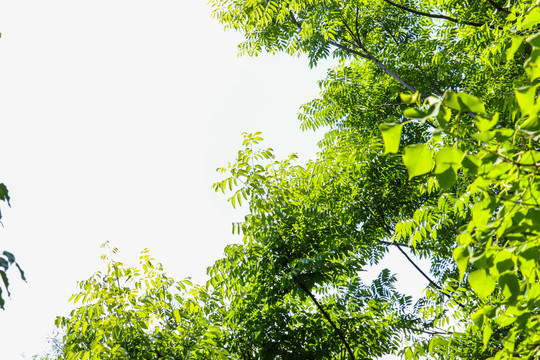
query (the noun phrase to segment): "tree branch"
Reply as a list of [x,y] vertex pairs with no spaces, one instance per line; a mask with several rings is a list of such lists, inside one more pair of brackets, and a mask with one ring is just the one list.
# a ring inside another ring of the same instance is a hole
[[406,329],[420,333],[424,333],[430,335],[451,335],[454,333],[451,331],[433,331],[422,329],[415,328],[411,327],[403,327]]
[[403,103],[390,103],[388,104],[382,104],[374,106],[372,107],[376,108],[387,107],[392,107],[404,105]]
[[338,43],[331,40],[327,42],[334,46],[351,54],[359,56],[365,59],[371,60],[368,54],[365,54],[358,51],[350,48]]
[[[402,85],[412,92],[417,92],[416,88],[411,85],[407,83],[398,75],[387,67],[379,60],[368,51],[362,44],[360,47],[365,53],[355,50],[338,43],[334,41],[330,40],[328,43],[342,50],[351,54],[359,56],[365,59],[373,61],[377,66],[400,83]],[[288,11],[294,24],[301,30],[302,28],[300,23],[296,19],[292,11]],[[423,98],[426,96],[422,94]]]
[[498,10],[507,14],[510,14],[511,12],[501,6],[494,1],[492,0],[487,0],[492,6]]
[[299,286],[311,299],[322,314],[330,324],[337,334],[346,348],[351,360],[355,360],[354,354],[343,333],[342,332],[333,321],[329,315],[316,298],[304,284],[295,278],[295,281]]
[[[423,277],[433,286],[438,290],[442,292],[442,288],[429,277],[409,256],[401,247],[399,244],[397,244],[393,243],[393,244],[406,258]],[[445,293],[445,295],[449,296],[449,295]]]
[[473,22],[465,21],[461,21],[451,17],[445,15],[433,14],[423,12],[415,10],[393,2],[394,1],[388,0],[382,0],[389,4],[402,10],[422,16],[439,19],[443,19],[459,24],[469,25],[479,27],[483,26],[484,24]]
[[390,245],[397,246],[395,245],[400,246],[408,248],[410,248],[410,246],[406,244],[397,243],[393,242],[386,241],[377,239],[378,242],[382,244],[390,246]]
[[[417,89],[403,80],[402,78],[387,67],[379,60],[373,55],[366,50],[363,46],[363,50],[367,52],[368,58],[372,61],[381,69],[396,80],[402,85],[412,92],[416,92],[418,90]],[[422,94],[421,94],[424,98],[426,96]]]
[[[391,244],[398,248],[401,253],[416,270],[434,287],[439,291],[450,299],[453,297],[450,294],[443,290],[441,286],[439,285],[426,274],[410,257],[406,252],[402,249],[400,244],[393,242]],[[387,236],[392,236],[392,232],[386,223],[384,219],[384,215],[381,215],[382,219],[381,221],[378,216],[370,209],[369,210],[372,215],[381,225],[385,231],[389,235]],[[456,301],[456,304],[462,308],[466,307],[462,304]]]

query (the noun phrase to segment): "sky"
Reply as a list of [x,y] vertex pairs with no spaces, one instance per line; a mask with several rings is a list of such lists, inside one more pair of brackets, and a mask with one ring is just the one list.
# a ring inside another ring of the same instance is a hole
[[[42,351],[57,315],[66,315],[71,307],[67,300],[76,290],[76,284],[102,268],[100,245],[106,241],[119,248],[119,259],[135,265],[141,249],[148,248],[152,257],[164,264],[167,273],[175,279],[191,276],[198,283],[204,282],[206,268],[223,255],[224,246],[239,240],[231,235],[231,222],[241,220],[241,212],[233,211],[223,195],[214,192],[210,185],[220,179],[215,169],[234,160],[242,140],[242,132],[262,131],[266,146],[274,147],[279,158],[294,152],[304,161],[315,156],[320,133],[300,132],[297,116],[300,105],[316,97],[319,91],[317,80],[323,79],[330,62],[311,70],[306,58],[264,55],[257,58],[238,57],[236,45],[243,39],[239,34],[228,32],[211,16],[211,10],[205,1],[139,0],[25,0],[2,3],[0,18],[0,181],[7,185],[12,199],[10,208],[0,203],[4,227],[0,229],[0,249],[12,251],[26,273],[27,283],[17,279],[17,273],[10,271],[12,297],[0,313],[0,346],[2,359],[20,359]],[[424,285],[417,277],[409,277],[407,281]]]

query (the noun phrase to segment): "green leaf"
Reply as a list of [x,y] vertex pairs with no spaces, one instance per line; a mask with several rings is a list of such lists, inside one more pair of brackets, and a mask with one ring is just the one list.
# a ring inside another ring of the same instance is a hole
[[[527,42],[532,46],[535,47],[540,47],[540,33],[537,33],[527,38],[526,41]],[[521,36],[519,36],[519,38],[524,38]],[[512,37],[512,41],[514,38],[515,37]],[[517,35],[516,37],[518,37]]]
[[11,253],[7,251],[3,251],[3,255],[7,258],[10,264],[13,264],[15,261],[15,256]]
[[446,170],[450,168],[454,170],[458,170],[461,166],[461,164],[464,154],[461,150],[455,147],[448,146],[441,149],[435,154],[435,160],[436,166],[435,173],[438,174],[445,172]]
[[460,280],[462,280],[466,272],[470,255],[468,248],[460,246],[460,247],[455,248],[453,252],[453,257],[456,262],[458,266],[458,269],[460,273]]
[[438,151],[435,155],[435,160],[436,166],[435,173],[441,187],[444,188],[449,188],[455,183],[457,174],[457,170],[461,167],[461,162],[464,156],[463,152],[459,149],[454,147],[444,147]]
[[385,149],[384,154],[393,153],[398,153],[403,124],[387,123],[379,124],[379,128],[381,132],[384,142]]
[[486,323],[483,330],[483,341],[484,349],[486,348],[493,331],[492,327],[486,321]]
[[403,163],[407,168],[409,175],[409,179],[418,176],[428,173],[432,170],[433,166],[432,152],[428,145],[422,144],[412,145],[405,147],[403,157]]
[[513,59],[515,54],[519,49],[522,44],[525,37],[526,36],[524,36],[515,35],[511,37],[512,40],[510,48],[506,50],[506,55],[509,61]]
[[481,132],[487,131],[497,124],[499,118],[499,114],[495,113],[491,118],[489,118],[478,115],[474,118],[474,122],[477,129]]
[[535,108],[535,102],[537,85],[533,86],[527,86],[515,89],[515,93],[516,99],[523,115],[529,115],[533,113]]
[[176,322],[179,324],[183,321],[182,320],[181,318],[179,309],[176,309],[176,307],[173,311],[173,315]]
[[453,186],[456,180],[456,172],[451,168],[447,168],[446,170],[440,173],[435,174],[441,188],[449,189]]
[[499,278],[499,282],[502,288],[502,292],[506,299],[512,301],[516,299],[520,292],[519,281],[517,277],[514,273],[504,273]]
[[540,48],[538,48],[534,47],[529,58],[525,61],[524,66],[526,72],[528,76],[530,81],[533,82],[538,78],[540,77],[540,68],[539,64],[540,52]]
[[475,312],[476,313],[471,314],[471,319],[475,326],[479,328],[482,328],[484,324],[485,316],[481,308]]
[[520,128],[527,131],[531,132],[535,132],[540,131],[540,120],[537,114],[532,114],[534,115],[530,115],[528,119],[520,125]]
[[23,270],[21,268],[18,263],[15,263],[15,265],[19,271],[20,273],[21,279],[25,281],[26,281],[25,275]]
[[495,289],[495,280],[489,275],[485,269],[479,269],[471,272],[468,278],[469,283],[473,289],[481,298],[485,298],[489,296]]
[[408,108],[404,110],[403,114],[405,117],[424,122],[427,119],[438,115],[440,106],[440,103],[437,103],[431,106],[430,106],[426,112],[420,110],[416,108]]
[[496,256],[494,257],[493,262],[498,273],[503,273],[507,271],[511,271],[514,270],[515,265],[513,260],[513,256],[512,253],[506,250],[501,250],[503,251],[498,252]]
[[478,168],[481,166],[481,162],[476,156],[472,155],[465,155],[461,163],[463,167],[464,167],[471,171],[471,172],[476,173]]
[[537,5],[533,8],[532,8],[526,16],[524,21],[521,24],[521,29],[526,30],[531,28],[540,22],[540,10]]
[[472,95],[463,93],[456,93],[452,91],[446,91],[443,100],[443,105],[448,106],[449,108],[464,112],[471,112],[479,114],[483,114],[486,112],[484,105],[482,101],[476,97]]
[[9,195],[8,190],[5,184],[1,183],[0,184],[0,200],[6,201],[8,204],[9,206],[10,204],[10,199]]
[[417,119],[422,119],[426,117],[426,113],[416,108],[408,108],[404,110],[404,116],[408,118]]
[[512,331],[507,334],[507,335],[503,340],[503,345],[505,349],[506,350],[510,353],[513,353],[515,348],[515,344],[516,340],[515,339],[516,333]]
[[414,103],[419,103],[420,97],[420,96],[419,92],[417,92],[413,94],[407,93],[400,93],[399,97],[402,102],[407,105],[410,105]]
[[439,112],[436,118],[437,118],[439,125],[442,129],[447,129],[448,126],[450,122],[452,114],[451,110],[448,107],[444,106],[440,106],[439,111]]
[[6,273],[4,271],[0,270],[0,275],[2,279],[6,290],[9,296],[11,295],[9,291],[9,282]]
[[515,316],[509,315],[505,313],[503,313],[495,317],[495,321],[499,326],[504,327],[511,325],[514,321],[515,323],[516,318]]

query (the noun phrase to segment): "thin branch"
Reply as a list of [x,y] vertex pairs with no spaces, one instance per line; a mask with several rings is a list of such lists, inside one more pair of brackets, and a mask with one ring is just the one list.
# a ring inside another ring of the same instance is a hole
[[[442,291],[442,288],[436,283],[418,266],[409,256],[401,247],[401,246],[397,244],[392,244],[397,247],[397,248],[415,268],[429,283],[437,289],[437,290]],[[445,293],[445,295],[449,296],[449,295]]]
[[376,241],[382,244],[390,246],[390,245],[406,247],[407,248],[412,248],[409,245],[405,244],[398,243],[392,242],[382,240],[378,240]]
[[410,327],[403,327],[406,329],[413,331],[427,334],[432,335],[451,335],[454,333],[451,331],[442,331],[444,330],[438,331],[433,331],[422,329]]
[[377,23],[381,25],[384,30],[393,40],[396,45],[400,45],[400,44],[397,39],[394,35],[388,28],[384,23],[378,22]]
[[392,103],[388,104],[382,104],[374,106],[372,107],[376,108],[386,107],[397,106],[405,105],[402,103]]
[[[392,39],[397,46],[401,45],[400,43],[394,35],[388,28],[384,22],[377,22],[383,29]],[[437,94],[441,96],[443,95],[443,93],[434,83],[431,79],[431,78],[426,75],[420,68],[416,69],[421,73],[424,78],[428,79]]]
[[[370,53],[367,50],[363,45],[361,47],[366,53],[361,52],[347,47],[336,42],[331,40],[327,43],[351,54],[359,56],[365,59],[373,61],[376,65],[396,80],[405,87],[412,92],[417,92],[416,88],[409,84],[405,82],[402,78],[387,67],[383,63]],[[301,30],[302,28],[300,23],[296,19],[292,11],[288,11],[294,24]]]
[[[415,269],[434,287],[439,291],[450,299],[452,299],[451,295],[442,289],[443,288],[439,285],[426,274],[410,257],[401,247],[399,243],[392,242],[391,244],[398,248],[398,249],[402,254]],[[382,215],[382,221],[370,208],[369,210],[373,217],[378,221],[389,236],[392,236],[392,232],[386,223],[384,219],[384,215]],[[456,301],[456,304],[462,308],[466,308],[464,305]]]
[[394,1],[388,0],[383,0],[387,3],[402,10],[422,16],[424,16],[437,19],[444,19],[455,23],[480,27],[484,25],[485,24],[480,23],[465,21],[461,21],[451,17],[445,15],[433,14],[423,12],[415,10],[393,2]]
[[294,280],[299,286],[312,300],[316,306],[332,327],[338,335],[342,342],[346,348],[351,360],[355,360],[354,354],[343,333],[342,332],[333,321],[329,315],[316,298],[304,284],[296,279]]
[[498,10],[507,14],[510,14],[511,12],[501,6],[494,1],[492,0],[487,0],[492,6]]
[[[369,59],[374,62],[377,66],[388,74],[413,93],[417,91],[417,89],[403,80],[401,77],[387,67],[378,59],[373,55],[367,51],[367,50],[364,46],[362,50],[366,51],[368,58]],[[420,94],[424,97],[426,95]]]
[[[399,244],[392,242],[389,244],[396,246],[398,249],[415,268],[416,270],[420,272],[423,277],[427,279],[429,283],[433,285],[436,289],[441,290],[443,289],[434,281],[421,269],[418,266],[408,255],[400,246]],[[376,220],[383,228],[388,235],[388,236],[392,236],[392,232],[384,220],[384,219],[381,220],[379,216],[376,215],[373,211],[374,210],[369,209],[369,210],[372,215]]]
[[329,43],[329,44],[334,46],[351,54],[356,55],[368,60],[372,60],[371,59],[368,54],[362,53],[358,51],[345,46],[338,43],[334,41],[331,40],[327,42]]

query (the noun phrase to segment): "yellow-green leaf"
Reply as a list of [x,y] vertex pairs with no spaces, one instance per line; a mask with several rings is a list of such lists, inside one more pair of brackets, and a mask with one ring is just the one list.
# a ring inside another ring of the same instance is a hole
[[470,112],[482,114],[486,113],[484,105],[482,101],[476,97],[472,95],[464,93],[456,93],[452,91],[446,91],[443,100],[443,105],[447,106],[452,109],[458,110],[464,112]]
[[533,7],[526,16],[524,21],[521,24],[521,29],[529,29],[540,22],[540,10],[538,6]]
[[384,123],[379,125],[380,130],[384,141],[384,145],[385,149],[384,154],[393,153],[398,153],[403,124],[388,123]]
[[487,273],[485,269],[480,269],[470,273],[468,280],[469,283],[473,289],[480,297],[485,298],[489,296],[495,289],[495,280]]
[[407,168],[409,175],[409,179],[413,178],[413,177],[425,174],[431,171],[433,167],[433,163],[432,152],[428,145],[422,144],[412,145],[408,146],[404,149],[403,160],[404,163]]
[[482,132],[490,130],[491,128],[497,124],[499,118],[499,114],[495,113],[491,118],[485,117],[479,115],[475,117],[474,121],[475,125],[478,129],[478,130]]

